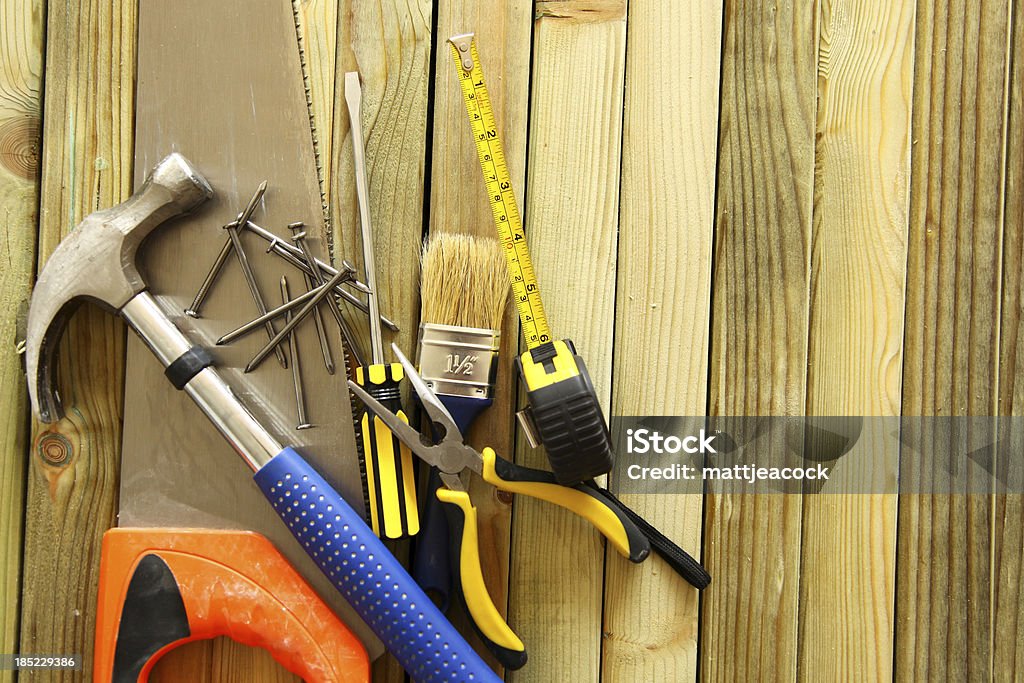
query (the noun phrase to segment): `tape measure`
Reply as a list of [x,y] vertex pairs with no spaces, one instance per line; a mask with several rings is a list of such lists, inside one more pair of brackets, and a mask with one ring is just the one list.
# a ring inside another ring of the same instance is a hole
[[528,408],[526,431],[531,440],[543,444],[556,477],[561,484],[571,485],[608,472],[613,464],[610,434],[585,365],[570,340],[552,340],[497,126],[472,33],[449,38],[475,143],[497,232],[504,249],[514,298],[528,350],[516,359],[516,368],[527,389]]

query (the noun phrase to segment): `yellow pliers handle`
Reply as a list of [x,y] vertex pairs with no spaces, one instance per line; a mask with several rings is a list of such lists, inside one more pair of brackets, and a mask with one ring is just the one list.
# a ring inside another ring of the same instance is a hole
[[[648,539],[616,506],[610,503],[598,489],[581,484],[571,487],[558,484],[552,473],[518,466],[497,456],[492,448],[485,448],[481,455],[483,460],[482,475],[484,480],[498,488],[546,501],[567,509],[586,519],[606,537],[619,553],[634,562],[641,562],[651,553]],[[525,647],[497,610],[484,583],[479,557],[477,511],[466,492],[443,487],[437,490],[437,498],[444,503],[451,528],[452,556],[459,559],[454,565],[457,582],[479,636],[504,667],[518,670],[526,661]]]

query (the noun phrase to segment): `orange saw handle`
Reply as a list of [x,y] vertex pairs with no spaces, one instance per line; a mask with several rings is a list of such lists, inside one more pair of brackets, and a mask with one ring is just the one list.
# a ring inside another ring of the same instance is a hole
[[187,642],[225,635],[243,644],[267,649],[283,667],[311,682],[365,683],[370,680],[369,659],[360,641],[339,620],[265,537],[253,532],[190,529],[111,529],[105,533],[102,546],[93,683],[144,683],[157,660],[167,652]]

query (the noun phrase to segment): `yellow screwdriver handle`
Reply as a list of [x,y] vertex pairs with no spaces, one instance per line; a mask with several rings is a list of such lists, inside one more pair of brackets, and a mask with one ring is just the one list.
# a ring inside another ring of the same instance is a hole
[[[395,437],[385,423],[369,411],[364,411],[360,421],[361,434],[363,442],[371,525],[375,534],[382,538],[396,539],[416,535],[420,527],[416,497],[416,482],[411,451]],[[356,368],[356,382],[404,422],[409,422],[400,405],[400,383],[405,373],[399,363],[378,364]]]

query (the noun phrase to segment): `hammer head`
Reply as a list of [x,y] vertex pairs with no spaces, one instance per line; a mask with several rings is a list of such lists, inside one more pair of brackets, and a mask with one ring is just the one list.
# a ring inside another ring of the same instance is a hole
[[139,190],[123,203],[89,215],[56,248],[38,277],[30,304],[25,344],[26,372],[33,411],[43,423],[58,421],[64,415],[56,384],[56,352],[67,322],[80,302],[86,298],[116,313],[146,286],[135,266],[136,250],[149,233],[162,222],[191,210],[213,195],[212,189],[196,169],[181,155],[174,153],[159,162]]

